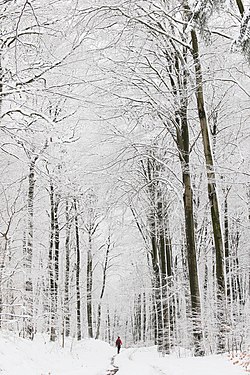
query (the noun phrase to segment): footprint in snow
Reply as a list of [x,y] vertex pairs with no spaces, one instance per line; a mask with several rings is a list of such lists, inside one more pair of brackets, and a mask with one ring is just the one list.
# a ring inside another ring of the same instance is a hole
[[111,360],[111,364],[113,368],[108,370],[107,369],[107,374],[105,375],[114,375],[118,372],[119,368],[118,367],[114,365],[114,361],[115,357],[114,355]]

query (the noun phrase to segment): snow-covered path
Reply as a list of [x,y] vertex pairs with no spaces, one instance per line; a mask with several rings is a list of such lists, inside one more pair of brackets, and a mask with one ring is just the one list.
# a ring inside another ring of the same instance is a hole
[[124,349],[119,355],[115,356],[115,364],[120,368],[116,375],[141,375],[139,374],[148,375],[245,375],[247,374],[240,366],[234,365],[223,355],[216,355],[204,357],[189,357],[179,358],[173,355],[169,356],[161,357],[154,346],[148,348],[128,349]]
[[66,341],[65,348],[62,348],[58,342],[54,343],[49,342],[47,337],[41,335],[36,337],[34,341],[24,340],[13,334],[7,333],[0,333],[0,375],[114,375],[248,375],[240,366],[234,365],[228,360],[226,356],[211,356],[199,358],[188,357],[178,358],[174,355],[163,357],[160,356],[155,347],[133,348],[126,349],[124,347],[119,355],[116,354],[116,348],[100,340],[86,339],[79,341],[72,339]]
[[115,375],[119,370],[118,366],[114,365],[115,357],[114,355],[111,360],[111,368],[107,370],[107,374],[105,375]]

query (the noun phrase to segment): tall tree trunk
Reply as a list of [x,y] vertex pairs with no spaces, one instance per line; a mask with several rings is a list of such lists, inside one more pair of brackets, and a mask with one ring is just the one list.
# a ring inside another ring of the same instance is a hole
[[0,241],[0,328],[2,328],[2,322],[3,304],[3,279],[4,273],[5,263],[8,247],[8,242],[7,231],[6,233],[2,233],[2,237]]
[[147,293],[143,292],[143,301],[142,299],[143,306],[142,323],[142,338],[144,343],[146,342],[146,338],[147,322],[147,307],[146,298],[146,294]]
[[185,105],[181,111],[181,131],[178,137],[180,159],[182,167],[182,176],[184,188],[183,200],[185,216],[185,229],[187,253],[188,273],[191,298],[192,319],[194,327],[193,328],[193,332],[195,351],[196,355],[203,355],[202,340],[201,315],[200,297],[196,251],[195,235],[194,226],[193,197],[193,194],[191,182],[190,168],[189,153],[190,155],[189,146],[189,135],[186,110],[187,112],[187,106]]
[[[2,101],[3,85],[3,74],[2,61],[3,47],[1,43],[0,48],[0,117],[1,119],[2,111]],[[1,27],[0,25],[0,33],[2,32]]]
[[[184,189],[183,200],[185,219],[185,229],[186,249],[188,269],[188,275],[191,298],[191,311],[193,326],[193,332],[195,355],[204,355],[202,340],[201,309],[199,283],[197,262],[196,251],[195,232],[194,212],[193,193],[191,180],[190,161],[190,151],[189,130],[187,117],[188,105],[188,101],[186,97],[187,87],[187,73],[185,65],[180,64],[177,53],[175,51],[174,58],[170,59],[169,76],[174,96],[177,101],[179,97],[181,97],[179,107],[175,115],[177,142],[182,173],[182,178]],[[186,55],[187,51],[183,51],[184,61],[186,61]]]
[[211,149],[209,136],[207,119],[204,102],[202,72],[199,55],[199,49],[197,35],[194,29],[191,31],[193,55],[195,64],[196,86],[196,95],[198,112],[200,123],[205,157],[208,187],[208,194],[210,205],[214,239],[216,254],[216,271],[218,291],[219,295],[225,295],[225,285],[223,264],[224,254],[221,225],[216,187],[216,175],[215,175],[213,159]]
[[88,330],[88,334],[90,338],[93,338],[93,326],[92,305],[92,298],[93,278],[93,270],[92,249],[92,239],[91,228],[89,230],[88,237],[88,241],[87,262],[87,314]]
[[242,18],[244,14],[244,6],[242,0],[236,0],[236,4],[238,8],[241,15]]
[[50,334],[50,341],[55,341],[56,339],[55,326],[55,290],[54,267],[54,256],[53,252],[54,248],[55,223],[54,203],[54,187],[52,181],[50,181],[50,235],[49,258],[49,282],[50,290],[49,288],[50,308],[50,328],[49,326]]
[[58,217],[58,213],[59,201],[60,197],[57,193],[55,196],[55,204],[54,208],[55,216],[54,214],[55,224],[55,229],[54,243],[55,251],[55,262],[54,266],[55,278],[56,283],[55,284],[55,295],[56,307],[57,309],[58,297],[58,292],[59,272],[59,257],[60,237],[60,231]]
[[25,288],[26,292],[25,294],[26,314],[28,317],[26,320],[25,336],[30,337],[28,338],[33,339],[34,334],[33,311],[33,290],[32,267],[33,250],[34,224],[34,202],[35,180],[35,164],[38,159],[38,155],[36,155],[33,160],[30,161],[29,169],[28,182],[27,212],[27,227],[26,242],[24,258],[25,270]]
[[50,340],[55,342],[56,338],[56,321],[58,301],[58,293],[59,271],[59,251],[60,239],[59,228],[58,215],[59,197],[54,191],[54,186],[52,180],[50,182],[50,208],[51,212],[50,223],[50,236],[49,259],[49,274],[50,296],[51,303],[50,310]]
[[107,331],[108,341],[111,345],[111,325],[110,312],[108,307],[107,310]]
[[64,321],[65,329],[65,335],[67,338],[70,334],[70,319],[69,298],[69,283],[70,261],[70,228],[71,224],[70,223],[69,208],[69,204],[68,200],[66,200],[65,209],[66,230],[65,249],[65,280],[64,307],[65,323]]
[[102,286],[99,303],[98,302],[97,315],[97,327],[95,339],[98,339],[100,334],[101,316],[101,308],[102,300],[104,295],[106,284],[107,273],[109,257],[111,242],[111,240],[110,235],[108,238],[106,251],[105,255],[105,259],[103,269],[103,275]]
[[154,293],[155,323],[155,330],[156,342],[158,346],[158,350],[164,353],[169,353],[170,349],[170,325],[168,293],[167,267],[168,267],[167,263],[166,232],[164,216],[166,216],[165,207],[165,198],[163,195],[163,191],[159,181],[159,174],[161,173],[161,169],[154,159],[154,155],[152,155],[152,160],[148,159],[146,168],[142,162],[143,172],[148,184],[148,192],[151,204],[152,205],[150,214],[148,218],[150,231],[151,251],[151,255],[153,274],[152,284]]
[[[2,326],[2,321],[3,303],[3,298],[2,283],[4,267],[5,263],[5,259],[7,251],[7,239],[5,235],[3,233],[4,245],[3,247],[2,242],[1,240],[0,247],[0,329]],[[2,111],[2,101],[3,83],[3,78],[2,59],[2,45],[0,45],[0,117],[1,119]],[[2,32],[1,27],[0,25],[0,32]]]
[[230,189],[231,188],[227,188],[224,192],[224,239],[225,257],[225,261],[226,281],[226,294],[228,299],[231,299],[230,284],[230,263],[229,244],[229,229],[228,210],[228,196]]
[[225,347],[223,327],[225,323],[225,313],[224,309],[225,299],[225,288],[224,265],[224,253],[223,242],[218,200],[216,186],[216,177],[214,169],[213,157],[211,150],[209,135],[207,117],[205,109],[203,89],[202,70],[199,54],[199,48],[197,35],[194,29],[191,31],[192,49],[192,53],[194,61],[196,82],[196,94],[198,114],[199,118],[203,143],[206,166],[208,189],[208,196],[210,204],[214,241],[216,256],[216,271],[217,289],[218,311],[218,315],[220,331],[219,335],[218,350],[223,351]]
[[54,317],[55,337],[56,335],[56,326],[58,318],[57,313],[58,315],[58,296],[59,276],[59,256],[60,236],[60,232],[58,218],[59,194],[55,194],[54,215],[54,222],[55,220],[54,229],[55,233],[54,234],[54,288],[55,286],[54,293]]
[[169,297],[170,293],[169,292],[168,271],[171,272],[171,271],[167,266],[167,254],[169,250],[166,246],[166,240],[168,236],[166,233],[166,229],[167,229],[164,217],[167,216],[166,215],[163,199],[165,198],[159,194],[158,198],[157,209],[157,213],[159,236],[159,254],[161,273],[161,294],[162,310],[163,328],[163,332],[162,337],[163,341],[162,345],[163,347],[163,351],[166,355],[170,353],[170,320]]
[[167,268],[167,276],[169,292],[169,323],[170,327],[169,326],[170,332],[170,337],[173,333],[175,328],[175,309],[174,300],[173,296],[170,296],[173,292],[173,275],[172,254],[172,244],[170,235],[169,224],[168,219],[165,225],[165,229],[166,227],[165,234],[165,252]]
[[141,322],[142,324],[141,317],[142,310],[141,299],[141,294],[139,293],[137,297],[137,299],[135,295],[134,308],[135,313],[134,320],[135,340],[135,342],[137,342],[141,341]]
[[81,263],[80,254],[80,250],[79,231],[78,216],[77,203],[76,198],[74,198],[75,218],[75,226],[76,246],[76,294],[77,300],[76,304],[77,322],[77,340],[81,340],[82,337],[81,332],[81,305],[80,286],[80,265],[81,267],[80,261]]
[[161,352],[163,349],[163,318],[162,314],[161,293],[161,279],[160,270],[159,257],[157,241],[156,228],[155,215],[156,214],[152,213],[150,223],[150,233],[152,249],[151,255],[152,255],[153,279],[152,283],[153,287],[155,319],[155,329],[156,343],[158,346],[158,348]]

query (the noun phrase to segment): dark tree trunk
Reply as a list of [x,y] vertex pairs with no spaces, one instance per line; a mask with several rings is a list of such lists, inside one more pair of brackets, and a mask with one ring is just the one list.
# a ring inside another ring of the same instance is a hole
[[50,228],[50,236],[49,259],[49,273],[50,295],[51,304],[50,309],[51,320],[50,323],[50,340],[55,341],[57,336],[56,331],[56,319],[57,315],[58,295],[59,266],[59,252],[60,238],[59,229],[58,216],[59,196],[55,194],[54,190],[54,186],[52,181],[50,181],[50,203],[51,207]]
[[80,251],[79,230],[78,217],[77,202],[75,198],[74,199],[75,219],[75,226],[76,246],[76,294],[77,300],[76,304],[77,326],[77,340],[81,340],[82,337],[81,332],[81,306],[80,285]]
[[[153,277],[154,304],[155,314],[155,322],[156,326],[155,327],[156,343],[160,351],[163,350],[163,318],[162,314],[161,293],[161,279],[159,263],[159,256],[158,252],[157,239],[154,233],[156,228],[155,227],[155,222],[151,222],[151,233],[152,255]],[[154,214],[152,219],[155,220]]]
[[65,249],[65,285],[64,304],[65,324],[65,335],[67,338],[70,334],[70,321],[69,300],[69,282],[70,262],[70,231],[71,223],[70,225],[69,207],[69,203],[67,199],[66,203],[65,208],[66,232]]
[[0,328],[2,328],[2,322],[3,304],[3,279],[5,264],[6,254],[7,256],[8,242],[7,233],[3,233],[2,236],[3,236],[1,240],[0,247]]
[[169,333],[170,323],[169,310],[167,268],[170,267],[170,259],[171,255],[166,253],[170,250],[166,245],[168,236],[167,229],[164,217],[167,217],[165,198],[163,194],[163,189],[159,180],[161,168],[155,160],[152,153],[152,158],[147,160],[147,167],[145,167],[143,163],[141,163],[144,175],[148,185],[148,193],[151,204],[151,211],[148,218],[150,232],[149,233],[151,245],[151,258],[153,274],[153,278],[152,283],[153,289],[155,317],[155,336],[159,351],[163,353],[169,353],[170,349],[170,331]]
[[216,185],[216,177],[214,169],[213,157],[212,155],[209,136],[207,117],[204,102],[203,88],[202,69],[199,54],[199,48],[197,35],[194,29],[191,31],[192,51],[195,66],[196,86],[196,94],[198,114],[199,118],[203,143],[206,166],[208,189],[208,196],[210,204],[214,241],[216,257],[216,269],[217,291],[217,297],[218,305],[217,309],[219,325],[218,352],[223,351],[225,348],[224,332],[225,318],[225,288],[224,265],[224,253],[222,233]]
[[59,256],[60,236],[60,232],[58,218],[58,213],[59,201],[60,197],[56,193],[55,197],[54,214],[55,225],[54,230],[55,230],[54,243],[54,249],[55,247],[54,256],[54,263],[55,283],[55,304],[56,302],[55,310],[55,314],[57,310],[58,300],[58,292],[59,272]]
[[[190,151],[189,130],[187,117],[188,105],[188,101],[186,97],[187,85],[187,74],[186,67],[180,64],[177,53],[175,53],[174,58],[170,59],[169,76],[173,92],[173,93],[177,101],[179,96],[181,97],[178,110],[175,115],[176,131],[176,139],[178,147],[180,163],[181,163],[182,177],[183,185],[184,189],[183,200],[185,219],[186,254],[188,267],[188,275],[191,298],[191,311],[193,326],[193,332],[195,355],[204,355],[202,340],[201,313],[200,295],[197,263],[195,235],[194,209],[193,194],[191,179],[190,164]],[[186,56],[187,51],[184,51],[183,56]],[[177,78],[175,78],[176,73],[178,71]]]
[[157,209],[159,232],[159,253],[161,272],[161,299],[162,307],[163,329],[163,333],[162,338],[163,342],[162,344],[164,353],[169,354],[170,352],[170,325],[171,325],[170,321],[172,317],[170,319],[169,298],[169,290],[168,271],[171,273],[171,263],[168,270],[167,264],[167,253],[169,252],[169,248],[167,248],[167,240],[168,236],[166,233],[167,227],[164,218],[167,215],[164,209],[164,205],[161,200],[164,197],[158,196],[158,205]]
[[3,48],[1,44],[0,49],[0,117],[1,119],[2,111],[2,101],[3,85],[3,75],[2,60]]
[[[0,244],[0,329],[2,326],[2,319],[3,303],[2,284],[3,272],[5,263],[5,259],[7,250],[7,239],[5,235],[3,235],[4,239],[4,246],[1,246]],[[2,46],[0,46],[0,117],[1,119],[2,111],[2,101],[3,83],[3,78],[2,59]]]
[[88,334],[90,338],[93,338],[93,324],[92,305],[92,299],[93,279],[93,269],[92,248],[92,236],[91,232],[89,232],[87,258],[87,314],[88,330]]
[[55,288],[56,290],[54,275],[54,247],[55,225],[55,219],[54,204],[55,206],[54,197],[54,187],[52,182],[50,182],[50,237],[49,258],[49,279],[50,291],[49,295],[51,303],[50,304],[50,338],[51,342],[56,340],[55,325]]
[[241,15],[242,18],[244,15],[244,6],[242,1],[240,0],[236,0],[236,4],[238,8]]
[[26,292],[26,314],[28,317],[26,320],[25,336],[33,340],[34,333],[33,316],[33,291],[32,268],[33,249],[34,225],[34,204],[35,178],[35,165],[37,161],[39,156],[37,155],[30,162],[29,168],[28,185],[28,190],[27,213],[27,225],[26,244],[24,257],[24,261],[26,272],[25,288]]
[[188,269],[190,290],[193,327],[193,331],[195,351],[195,355],[202,355],[204,352],[202,346],[201,310],[200,297],[196,251],[194,224],[193,199],[193,194],[191,182],[189,154],[190,154],[189,147],[189,135],[187,119],[187,103],[181,108],[181,116],[180,120],[181,128],[181,133],[178,137],[180,159],[182,167],[182,176],[184,188],[183,200],[185,216],[185,232],[186,236],[187,258]]
[[142,317],[143,315],[142,322],[143,326],[142,327],[142,334],[143,342],[146,342],[146,337],[147,321],[147,309],[146,298],[146,294],[147,293],[143,292],[143,302],[142,300],[143,306],[143,313]]
[[229,299],[231,298],[230,285],[230,263],[229,244],[229,229],[228,210],[228,194],[230,189],[227,189],[224,193],[224,238],[225,258],[225,262],[226,278],[226,282],[227,298]]
[[103,277],[102,286],[99,303],[98,302],[97,317],[97,327],[95,339],[98,339],[100,334],[101,316],[101,305],[105,290],[106,285],[107,271],[108,267],[109,255],[111,243],[110,240],[111,242],[110,235],[108,238],[107,247],[106,251],[104,264],[103,271]]
[[107,330],[108,342],[111,343],[111,327],[110,316],[110,312],[108,308],[107,310]]
[[141,302],[141,295],[139,292],[139,294],[136,301],[135,299],[135,332],[136,342],[142,341],[141,340],[141,335],[142,323],[141,316],[142,310],[141,312],[142,307]]
[[195,62],[196,84],[196,94],[198,113],[200,122],[206,165],[208,188],[208,194],[210,205],[214,239],[216,254],[216,272],[218,291],[218,295],[225,295],[225,285],[223,265],[223,256],[224,252],[223,245],[218,201],[216,189],[216,176],[215,176],[213,160],[210,144],[208,129],[207,118],[204,103],[203,89],[202,72],[199,56],[199,50],[196,32],[193,29],[191,33],[192,39],[193,57]]

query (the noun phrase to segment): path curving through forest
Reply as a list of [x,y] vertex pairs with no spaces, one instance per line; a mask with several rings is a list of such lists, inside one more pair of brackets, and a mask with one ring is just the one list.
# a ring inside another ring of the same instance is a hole
[[119,368],[118,367],[114,365],[115,356],[113,356],[111,360],[111,366],[113,367],[112,369],[108,369],[106,375],[115,375],[119,370]]

